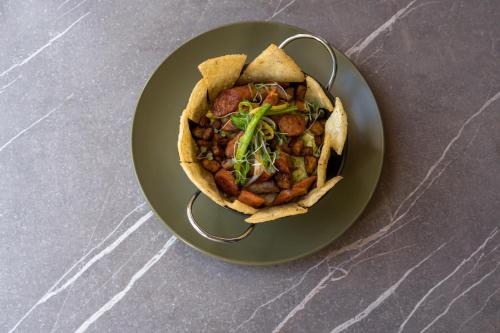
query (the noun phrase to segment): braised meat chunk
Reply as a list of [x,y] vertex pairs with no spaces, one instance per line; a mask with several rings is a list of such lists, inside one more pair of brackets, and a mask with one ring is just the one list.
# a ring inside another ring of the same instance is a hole
[[238,196],[240,192],[240,190],[237,184],[233,175],[230,171],[224,169],[220,169],[214,176],[216,184],[217,184],[218,188],[227,194],[231,196]]
[[247,85],[242,86],[238,86],[228,89],[224,90],[218,95],[213,104],[213,114],[218,117],[222,117],[230,113],[234,112],[238,110],[238,104],[243,100],[252,98],[252,89]]
[[303,116],[296,114],[286,114],[280,118],[278,125],[281,132],[285,133],[289,136],[298,136],[304,133],[306,126],[306,121]]

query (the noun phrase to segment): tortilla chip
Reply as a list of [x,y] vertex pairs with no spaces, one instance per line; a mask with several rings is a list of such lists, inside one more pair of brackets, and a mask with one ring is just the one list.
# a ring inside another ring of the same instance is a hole
[[306,76],[306,80],[307,88],[304,100],[312,104],[317,104],[321,107],[327,109],[331,112],[334,108],[331,101],[327,96],[320,84],[310,76]]
[[186,108],[183,113],[186,113],[186,117],[198,123],[201,117],[206,114],[208,110],[207,93],[207,87],[205,81],[202,79],[197,82],[197,83],[193,89],[188,101]]
[[328,136],[330,139],[330,144],[337,154],[341,156],[347,135],[347,115],[344,110],[341,100],[337,97],[335,101],[335,106],[332,113],[327,121],[325,125],[325,136]]
[[271,81],[282,82],[301,82],[305,80],[304,75],[300,67],[296,64],[292,58],[274,44],[272,44],[266,49],[251,62],[244,71],[238,80],[238,84],[243,84],[253,82],[267,82]]
[[236,54],[232,55],[227,55],[215,58],[208,59],[199,65],[198,68],[202,75],[206,83],[210,100],[213,101],[222,90],[232,87],[238,78],[245,63],[247,56],[244,54]]
[[202,167],[200,163],[187,163],[181,162],[181,166],[189,178],[197,188],[203,192],[207,196],[219,205],[224,206],[226,205],[226,201],[224,199],[221,195],[215,183],[213,175],[208,171]]
[[246,214],[253,214],[257,212],[258,211],[257,209],[246,204],[238,200],[236,200],[233,202],[226,201],[226,206],[237,211]]
[[256,213],[245,219],[245,222],[252,223],[259,223],[266,222],[278,219],[283,217],[302,214],[307,213],[308,209],[301,206],[296,203],[290,203],[283,205],[277,206],[264,208],[257,211]]
[[337,176],[329,180],[322,186],[321,187],[317,187],[312,190],[302,199],[298,202],[298,204],[304,207],[308,208],[314,205],[332,188],[344,177],[341,176]]
[[325,125],[325,135],[323,145],[318,163],[317,172],[318,179],[317,180],[317,187],[320,187],[324,185],[326,180],[326,174],[327,164],[331,153],[331,149],[334,149],[337,154],[341,155],[347,135],[347,116],[344,110],[340,99],[337,97],[335,101],[335,106]]
[[178,139],[178,149],[179,157],[181,162],[197,162],[196,156],[198,155],[198,147],[195,142],[191,134],[189,126],[189,121],[186,110],[184,110],[180,118],[179,134]]

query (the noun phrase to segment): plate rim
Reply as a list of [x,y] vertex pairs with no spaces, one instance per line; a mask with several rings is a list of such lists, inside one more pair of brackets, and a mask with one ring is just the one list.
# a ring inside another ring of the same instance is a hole
[[385,133],[383,121],[381,116],[380,109],[372,89],[359,69],[344,52],[338,49],[325,38],[328,42],[334,48],[335,52],[340,52],[348,62],[355,70],[367,87],[374,100],[381,129],[381,159],[376,171],[376,182],[370,192],[366,202],[348,225],[341,230],[337,235],[326,242],[303,253],[287,258],[268,261],[239,260],[226,257],[210,252],[190,242],[173,230],[170,226],[155,209],[143,188],[137,168],[136,157],[134,153],[134,129],[136,125],[138,109],[145,92],[150,82],[157,72],[170,57],[181,49],[187,44],[200,37],[220,29],[227,28],[238,25],[255,24],[260,24],[279,25],[290,28],[298,29],[310,34],[319,35],[315,33],[298,26],[280,22],[252,20],[245,20],[217,26],[196,35],[188,39],[171,52],[157,65],[143,85],[139,96],[136,103],[135,108],[130,127],[130,148],[135,178],[142,194],[154,214],[171,233],[190,247],[206,255],[224,262],[245,266],[268,266],[288,263],[296,260],[301,259],[318,252],[327,247],[340,237],[350,228],[355,224],[371,201],[375,192],[379,185],[385,158]]

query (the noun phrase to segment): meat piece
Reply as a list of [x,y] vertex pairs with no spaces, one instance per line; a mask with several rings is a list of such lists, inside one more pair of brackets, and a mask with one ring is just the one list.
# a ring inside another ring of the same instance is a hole
[[296,94],[295,96],[297,100],[305,101],[304,100],[304,99],[306,92],[306,86],[302,85],[298,85],[296,90]]
[[282,142],[282,144],[278,146],[280,150],[288,154],[292,153],[291,152],[291,150],[289,146],[285,141],[283,144]]
[[224,90],[219,94],[213,103],[212,111],[216,117],[222,117],[232,112],[237,111],[239,103],[243,100],[252,98],[252,90],[247,84],[242,86],[238,86]]
[[229,171],[224,169],[220,169],[215,175],[214,178],[218,188],[222,191],[226,193],[231,196],[238,196],[240,192],[239,188],[233,176],[232,172]]
[[288,154],[281,152],[280,151],[279,157],[275,162],[274,164],[277,169],[282,173],[289,174],[291,173],[291,167],[292,169],[291,163],[289,159]]
[[255,208],[257,208],[261,206],[265,203],[265,199],[262,197],[256,194],[249,191],[244,190],[243,189],[238,197],[238,200],[242,202]]
[[231,138],[225,137],[224,137],[218,133],[215,133],[213,137],[213,141],[219,145],[221,146],[225,146],[227,144],[230,139]]
[[220,119],[216,119],[211,125],[212,128],[216,129],[220,129],[222,125],[222,123]]
[[295,88],[293,87],[289,87],[285,89],[285,91],[287,95],[288,96],[286,98],[287,102],[289,102],[293,99],[295,91]]
[[296,100],[295,106],[296,105],[298,111],[304,112],[306,111],[305,102],[300,100]]
[[276,197],[272,204],[275,205],[280,205],[289,202],[298,197],[306,194],[307,192],[308,191],[303,188],[297,188],[293,187],[292,189],[286,189],[281,191]]
[[310,131],[315,135],[322,135],[324,132],[324,125],[317,121],[315,121],[310,127]]
[[211,148],[214,156],[218,157],[222,157],[224,156],[224,152],[222,148],[217,144],[213,144]]
[[221,129],[222,130],[229,132],[236,132],[240,130],[232,123],[231,118],[224,123],[224,124]]
[[197,140],[197,142],[198,146],[203,147],[207,147],[207,148],[211,147],[212,143],[211,141],[201,140]]
[[234,161],[231,159],[227,159],[223,161],[222,162],[222,167],[227,170],[233,170],[234,168]]
[[310,175],[316,170],[317,164],[317,158],[313,156],[305,156],[305,158],[304,159],[306,172]]
[[279,188],[284,189],[290,189],[291,185],[291,179],[289,174],[279,173],[277,173],[274,178]]
[[322,137],[320,136],[315,136],[315,142],[316,146],[319,146],[317,147],[321,146],[321,145],[323,141]]
[[302,134],[305,130],[306,123],[305,119],[301,115],[295,114],[287,114],[282,116],[278,124],[280,132],[287,133],[288,136],[297,136]]
[[263,103],[268,103],[272,105],[277,105],[279,101],[279,95],[277,91],[277,88],[272,88],[272,89],[265,98]]
[[221,167],[220,163],[214,160],[202,159],[201,162],[202,166],[206,169],[212,173],[216,173]]
[[276,193],[269,193],[265,194],[262,194],[261,196],[264,200],[265,201],[264,204],[266,206],[271,206],[277,195]]
[[208,117],[204,116],[201,117],[199,122],[200,126],[205,127],[209,126],[210,124],[210,119]]
[[312,147],[304,147],[302,151],[302,155],[307,156],[311,156],[315,153],[314,152]]
[[192,134],[194,137],[199,139],[203,139],[205,131],[205,128],[198,126],[192,129]]
[[280,191],[280,190],[273,180],[269,180],[271,181],[267,181],[259,183],[253,183],[245,188],[245,189],[254,193],[259,193],[257,194],[266,193],[276,193]]
[[209,127],[210,128],[206,128],[197,126],[192,131],[193,136],[196,138],[206,140],[210,140],[213,134],[213,129]]
[[264,182],[272,178],[273,174],[269,173],[266,171],[264,171],[255,182],[258,183]]
[[293,185],[292,189],[304,189],[307,193],[307,191],[316,180],[317,178],[317,176],[312,176],[305,178]]
[[298,156],[300,156],[303,148],[304,146],[304,142],[302,139],[296,138],[291,143],[291,148],[293,155]]
[[273,205],[280,205],[291,201],[298,197],[304,195],[308,192],[308,188],[313,184],[317,177],[315,176],[311,176],[300,181],[293,186],[292,189],[284,189],[278,194],[273,202]]
[[236,146],[236,144],[239,139],[243,134],[245,132],[241,131],[233,138],[228,142],[226,147],[225,150],[225,154],[227,158],[231,158],[234,157]]
[[278,82],[279,85],[284,88],[288,88],[290,86],[290,82]]

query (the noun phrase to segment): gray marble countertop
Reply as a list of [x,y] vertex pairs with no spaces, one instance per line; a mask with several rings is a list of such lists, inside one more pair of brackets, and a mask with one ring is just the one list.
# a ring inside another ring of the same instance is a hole
[[[500,332],[500,1],[406,0],[263,1],[91,0],[3,0],[0,9],[0,332],[465,332]],[[373,199],[354,227],[322,252],[289,264],[267,267],[234,266],[202,255],[173,237],[152,213],[143,198],[135,178],[130,153],[131,120],[137,99],[147,79],[166,56],[187,40],[213,27],[244,20],[269,20],[291,23],[323,36],[350,57],[370,83],[380,107],[386,133],[387,152],[381,180]]]

